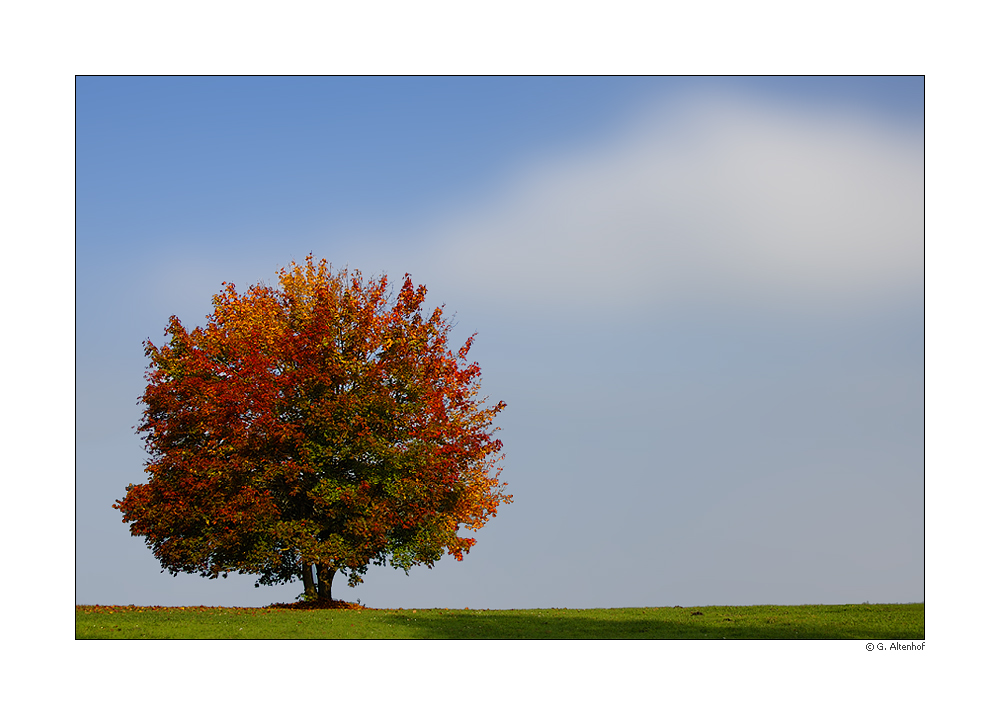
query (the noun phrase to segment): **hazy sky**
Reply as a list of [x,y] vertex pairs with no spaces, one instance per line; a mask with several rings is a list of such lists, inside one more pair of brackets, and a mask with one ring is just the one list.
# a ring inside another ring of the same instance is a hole
[[455,342],[479,332],[470,357],[482,365],[484,393],[509,404],[499,419],[513,504],[502,507],[465,560],[404,572],[375,567],[354,590],[338,575],[333,595],[373,606],[509,608],[900,602],[924,601],[924,84],[922,78],[729,79],[679,78],[84,78],[77,79],[77,326],[76,601],[83,604],[258,605],[295,599],[300,585],[255,588],[249,575],[219,580],[167,575],[110,505],[143,477],[144,451],[132,428],[139,421],[146,337],[159,342],[171,313],[190,327],[201,324],[222,281],[246,288],[310,253],[370,274],[386,272],[397,286],[407,271],[456,319]]

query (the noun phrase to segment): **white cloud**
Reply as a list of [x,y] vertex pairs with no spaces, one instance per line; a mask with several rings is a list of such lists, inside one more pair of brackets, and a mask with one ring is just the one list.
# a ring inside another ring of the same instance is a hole
[[699,95],[652,109],[609,141],[523,167],[505,191],[434,227],[435,249],[425,256],[436,287],[444,283],[476,292],[489,304],[623,308],[694,303],[866,304],[881,297],[920,294],[923,266],[923,137],[858,113],[798,108],[746,97]]

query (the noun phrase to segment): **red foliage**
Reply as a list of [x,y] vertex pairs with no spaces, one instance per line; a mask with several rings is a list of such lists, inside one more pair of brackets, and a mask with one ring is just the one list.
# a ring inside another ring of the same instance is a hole
[[372,610],[361,604],[337,600],[318,600],[316,601],[300,601],[292,603],[277,603],[271,604],[266,608],[281,609],[308,610],[326,609],[347,610]]
[[480,369],[466,360],[473,338],[469,338],[455,355],[446,345],[450,327],[437,307],[429,316],[420,311],[427,288],[414,286],[408,274],[393,301],[386,276],[365,283],[359,273],[331,273],[325,260],[315,264],[310,254],[305,264],[279,270],[280,289],[257,284],[241,295],[231,283],[213,298],[214,310],[204,328],[186,329],[171,316],[165,345],[145,344],[150,363],[143,397],[144,418],[138,429],[149,454],[146,484],[129,485],[126,496],[114,503],[134,535],[144,537],[165,570],[213,577],[233,571],[260,575],[259,583],[280,583],[303,577],[303,567],[317,565],[317,573],[347,573],[353,586],[370,564],[431,565],[447,552],[460,561],[476,541],[459,535],[460,528],[480,529],[510,497],[498,479],[501,444],[490,424],[505,403],[488,406],[478,397]]

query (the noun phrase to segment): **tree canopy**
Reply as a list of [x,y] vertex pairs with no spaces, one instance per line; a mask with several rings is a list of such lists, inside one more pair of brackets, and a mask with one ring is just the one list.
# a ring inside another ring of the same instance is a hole
[[510,497],[499,480],[502,444],[491,421],[506,405],[501,401],[489,407],[480,396],[480,368],[466,359],[475,335],[455,353],[448,346],[449,325],[440,306],[427,315],[422,309],[427,287],[415,287],[408,273],[394,299],[386,276],[365,281],[359,271],[332,273],[326,260],[316,262],[310,254],[303,265],[294,263],[278,272],[279,288],[257,283],[241,295],[230,282],[216,296],[206,326],[187,330],[175,315],[168,320],[166,345],[144,344],[149,363],[139,432],[148,451],[146,483],[128,486],[126,496],[114,503],[134,536],[143,536],[164,569],[214,578],[232,572],[258,575],[257,585],[303,580],[306,598],[330,599],[331,580],[338,571],[347,575],[351,586],[360,582],[370,563],[408,569],[417,564],[431,566],[446,553],[461,561],[476,541],[460,531],[480,529]]

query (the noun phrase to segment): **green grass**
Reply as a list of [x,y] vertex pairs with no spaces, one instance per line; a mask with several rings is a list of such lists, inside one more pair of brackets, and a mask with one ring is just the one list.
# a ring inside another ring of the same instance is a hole
[[805,639],[922,640],[924,636],[924,604],[888,604],[664,608],[485,610],[412,609],[316,610],[295,610],[280,608],[259,608],[92,606],[76,606],[76,639],[710,639]]

